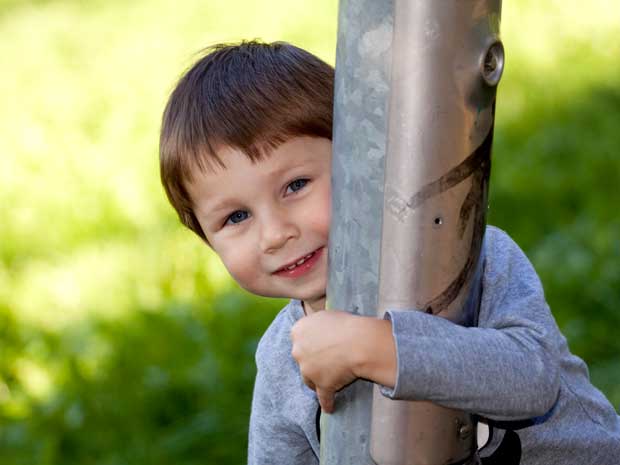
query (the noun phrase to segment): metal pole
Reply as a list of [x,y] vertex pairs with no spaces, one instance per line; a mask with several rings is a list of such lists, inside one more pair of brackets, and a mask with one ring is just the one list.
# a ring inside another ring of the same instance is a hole
[[[338,42],[336,64],[332,180],[332,223],[330,231],[328,302],[328,308],[345,309],[361,315],[374,316],[376,312],[378,291],[379,247],[383,201],[383,175],[387,128],[387,114],[392,34],[392,0],[341,0],[339,6]],[[339,393],[336,399],[336,410],[334,414],[322,415],[320,464],[325,465],[375,465],[369,454],[369,444],[372,391],[372,383],[357,381]]]
[[[340,2],[338,49],[337,57],[333,177],[333,222],[330,240],[329,306],[367,314],[377,307],[379,316],[387,309],[415,309],[445,317],[462,324],[472,324],[461,308],[478,287],[476,273],[484,230],[494,115],[495,88],[503,70],[503,49],[499,40],[500,0],[394,0],[378,1],[350,0]],[[368,383],[358,382],[341,394],[336,413],[323,419],[321,464],[441,465],[478,462],[475,453],[475,428],[470,415],[424,402],[393,402],[375,391],[371,422]],[[387,157],[385,163],[385,196],[381,184],[385,136],[385,101],[390,88]],[[380,269],[379,302],[375,302],[379,226],[383,210]],[[393,43],[386,37],[393,21]],[[368,452],[368,429],[373,428]]]
[[[383,227],[380,265],[379,316],[389,309],[413,309],[440,316],[461,324],[475,325],[475,317],[464,311],[466,300],[480,285],[477,271],[485,225],[496,88],[503,70],[503,50],[499,37],[500,0],[395,0],[393,52],[387,155],[386,159]],[[379,465],[443,465],[455,463],[477,463],[475,425],[470,415],[426,402],[390,401],[375,388],[373,404],[371,455]],[[472,304],[476,313],[479,301]]]

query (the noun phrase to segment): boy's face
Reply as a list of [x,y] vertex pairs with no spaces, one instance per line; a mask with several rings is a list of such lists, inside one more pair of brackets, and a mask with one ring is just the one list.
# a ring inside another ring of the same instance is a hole
[[224,148],[217,153],[227,167],[198,174],[188,188],[194,204],[194,212],[209,242],[235,280],[246,290],[259,295],[300,299],[315,310],[324,308],[325,291],[327,282],[327,246],[330,216],[330,194],[331,140],[321,138],[296,137],[281,145],[265,158],[254,163],[243,153],[236,149]]

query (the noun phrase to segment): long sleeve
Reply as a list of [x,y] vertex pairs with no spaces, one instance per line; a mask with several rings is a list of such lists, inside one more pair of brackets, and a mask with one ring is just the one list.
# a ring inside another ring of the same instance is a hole
[[545,300],[541,284],[532,266],[518,246],[502,231],[489,226],[485,235],[481,301],[477,327],[462,327],[440,318],[417,311],[388,311],[384,317],[391,320],[397,355],[397,379],[393,389],[381,388],[382,393],[390,398],[412,400],[429,400],[442,405],[476,413],[495,421],[492,444],[484,449],[489,456],[502,445],[503,429],[518,429],[516,437],[521,446],[521,465],[557,465],[570,463],[608,465],[616,465],[620,456],[620,418],[605,396],[590,383],[586,363],[569,352],[566,340],[559,330]]
[[256,354],[257,374],[254,387],[249,430],[248,465],[318,465],[319,443],[317,428],[317,413],[319,406],[315,393],[303,383],[298,367],[291,355],[290,330],[294,322],[303,315],[303,310],[299,301],[291,301],[276,317],[259,342]]
[[248,465],[317,465],[317,461],[308,440],[299,426],[287,420],[282,411],[282,407],[273,404],[268,393],[274,389],[270,389],[269,382],[259,369],[256,380],[253,397],[249,431],[248,460]]
[[553,407],[559,395],[559,349],[565,342],[545,301],[541,284],[532,266],[518,246],[504,233],[494,228],[489,228],[485,242],[485,261],[482,285],[483,291],[477,327],[462,327],[442,318],[415,311],[388,311],[385,317],[391,320],[397,351],[398,374],[394,389],[382,388],[383,394],[396,399],[429,400],[445,406],[474,412],[495,420],[517,420],[542,416]]

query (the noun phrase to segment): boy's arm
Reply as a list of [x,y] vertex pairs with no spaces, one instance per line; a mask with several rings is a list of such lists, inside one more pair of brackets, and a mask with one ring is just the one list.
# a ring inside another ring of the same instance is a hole
[[277,387],[270,384],[265,372],[259,368],[254,388],[249,429],[248,454],[248,465],[318,465],[318,461],[307,439],[297,425],[289,421],[282,415],[281,406],[274,405],[270,395]]
[[[529,418],[545,414],[553,405],[559,393],[558,347],[563,339],[546,304],[540,283],[530,263],[520,250],[504,233],[490,229],[483,282],[484,290],[479,319],[480,327],[472,328],[461,327],[441,318],[414,311],[389,311],[386,316],[391,322],[349,315],[341,317],[338,312],[322,312],[301,320],[293,330],[294,355],[300,364],[303,376],[325,393],[323,399],[344,385],[333,382],[340,370],[333,370],[333,359],[344,358],[349,369],[347,375],[366,378],[385,386],[382,390],[385,395],[396,399],[429,400],[447,406],[475,412],[493,419],[510,420]],[[342,345],[338,346],[337,337],[344,335]],[[335,332],[333,340],[328,337],[329,331]],[[303,349],[298,348],[303,340]]]

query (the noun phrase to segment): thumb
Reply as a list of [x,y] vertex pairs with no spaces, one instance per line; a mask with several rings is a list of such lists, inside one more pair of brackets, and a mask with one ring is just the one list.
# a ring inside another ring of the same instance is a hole
[[334,409],[334,399],[335,395],[334,391],[329,390],[316,387],[316,392],[322,411],[326,413],[333,413]]

